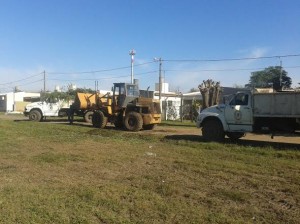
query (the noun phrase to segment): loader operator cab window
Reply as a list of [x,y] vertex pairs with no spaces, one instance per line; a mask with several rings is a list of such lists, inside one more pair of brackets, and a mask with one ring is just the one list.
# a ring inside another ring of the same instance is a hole
[[248,94],[243,93],[240,93],[236,94],[234,98],[231,100],[230,105],[248,105]]
[[115,105],[120,107],[120,105],[121,107],[124,101],[126,96],[125,95],[125,85],[122,83],[117,83],[116,85],[115,83],[114,89],[114,93]]
[[127,87],[127,95],[129,96],[133,96],[138,97],[139,95],[139,90],[137,86],[138,85],[127,85],[126,89]]
[[125,86],[123,85],[116,85],[114,91],[114,93],[116,96],[125,95]]

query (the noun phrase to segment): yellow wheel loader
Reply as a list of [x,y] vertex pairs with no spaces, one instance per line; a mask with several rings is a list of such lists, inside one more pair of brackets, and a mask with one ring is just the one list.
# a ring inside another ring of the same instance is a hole
[[149,130],[153,129],[156,125],[161,122],[161,116],[160,101],[151,98],[141,97],[139,93],[139,89],[137,84],[118,83],[114,83],[112,95],[108,93],[103,96],[99,97],[96,101],[96,108],[94,111],[92,118],[92,123],[94,127],[104,128],[108,122],[112,123],[118,128],[124,128],[129,131],[139,131],[142,129]]

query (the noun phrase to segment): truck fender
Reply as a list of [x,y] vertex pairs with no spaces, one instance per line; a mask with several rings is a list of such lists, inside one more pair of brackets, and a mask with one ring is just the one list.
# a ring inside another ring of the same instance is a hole
[[29,113],[30,113],[30,112],[35,110],[40,112],[43,118],[43,115],[44,117],[42,110],[39,108],[32,108]]
[[229,130],[229,128],[226,122],[225,123],[225,119],[221,119],[220,116],[208,116],[206,117],[205,117],[201,123],[201,126],[199,127],[202,127],[204,123],[208,120],[209,120],[213,119],[218,121],[222,124],[224,132],[225,132]]

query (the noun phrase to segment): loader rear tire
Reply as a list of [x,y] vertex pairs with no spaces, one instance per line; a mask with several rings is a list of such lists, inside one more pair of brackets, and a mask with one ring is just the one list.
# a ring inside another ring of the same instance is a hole
[[124,125],[127,130],[130,131],[136,132],[141,130],[143,126],[143,120],[141,114],[140,114],[136,112],[132,111],[127,114],[126,115],[124,121]]
[[107,120],[107,118],[103,113],[102,111],[96,111],[93,113],[92,120],[93,127],[100,128],[104,128],[106,126],[108,118]]
[[202,135],[205,141],[211,141],[220,142],[224,140],[225,136],[225,134],[221,122],[215,119],[211,119],[204,122],[202,129]]

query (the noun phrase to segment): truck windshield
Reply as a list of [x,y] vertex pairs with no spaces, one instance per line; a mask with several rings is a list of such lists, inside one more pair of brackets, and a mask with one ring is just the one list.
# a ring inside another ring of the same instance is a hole
[[248,94],[243,93],[240,93],[236,94],[234,98],[230,101],[230,105],[248,105]]

